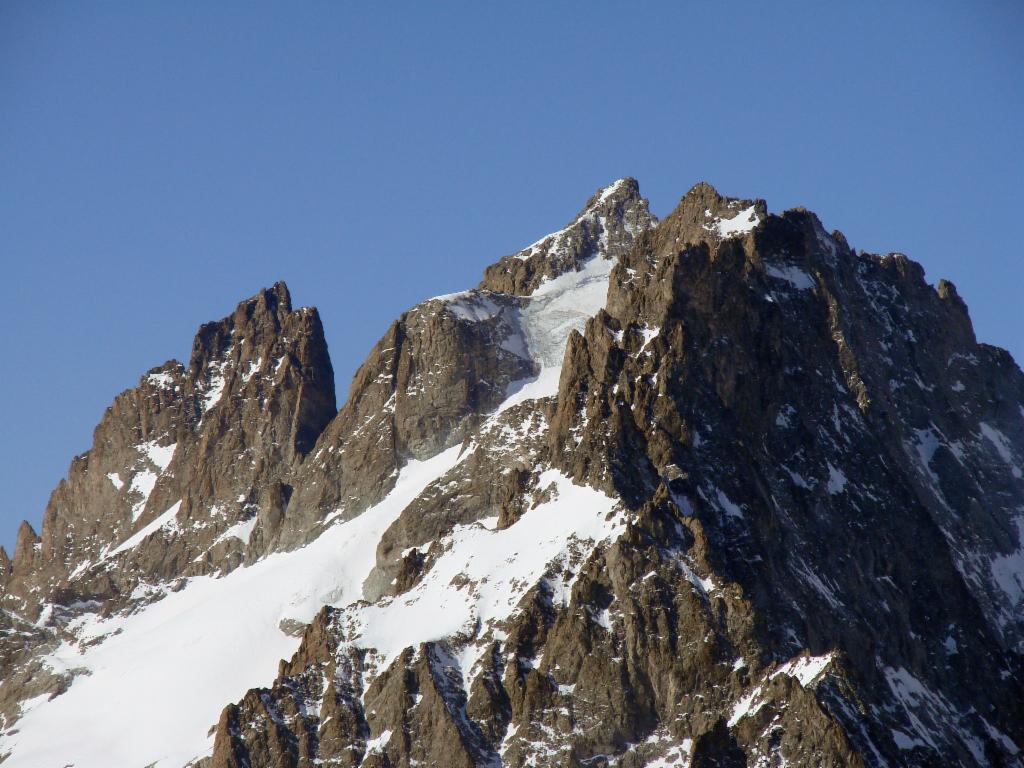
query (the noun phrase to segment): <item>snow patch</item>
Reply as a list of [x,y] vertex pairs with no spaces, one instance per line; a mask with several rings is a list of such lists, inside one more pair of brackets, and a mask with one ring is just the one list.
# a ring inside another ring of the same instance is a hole
[[797,290],[808,290],[813,288],[817,285],[815,279],[805,271],[797,267],[788,265],[778,266],[768,264],[765,268],[766,274],[774,278],[785,281]]
[[734,706],[730,717],[727,723],[728,727],[732,728],[743,718],[757,713],[763,707],[766,702],[761,696],[762,692],[762,686],[757,686],[751,691],[739,699]]
[[[784,674],[794,678],[805,688],[813,686],[836,656],[832,653],[820,656],[805,656],[796,658],[782,665],[768,676],[768,680]],[[731,729],[743,718],[757,713],[765,705],[766,700],[762,695],[764,691],[764,684],[759,684],[738,700],[735,704],[727,724]]]
[[985,422],[979,422],[979,427],[982,434],[993,446],[1002,460],[1009,466],[1014,477],[1020,479],[1024,473],[1014,460],[1009,439],[1000,431]]
[[152,534],[164,527],[170,529],[176,527],[176,516],[181,505],[180,499],[166,511],[123,542],[108,554],[104,559],[114,556],[135,547]]
[[166,446],[159,446],[155,440],[138,445],[138,450],[162,473],[166,470],[172,459],[176,449],[176,442]]
[[254,515],[252,518],[236,523],[224,531],[213,543],[216,544],[221,542],[230,538],[235,538],[239,540],[244,544],[248,543],[250,536],[257,522],[258,518]]
[[832,652],[821,656],[811,656],[801,657],[786,663],[770,676],[774,678],[781,674],[785,674],[798,680],[803,687],[808,688],[820,677],[836,657]]
[[847,484],[847,479],[844,473],[829,463],[828,464],[829,477],[827,487],[828,492],[832,495],[842,494]]
[[455,316],[461,319],[473,322],[486,321],[502,313],[503,307],[488,296],[485,292],[467,291],[459,294],[454,294],[451,298],[443,297],[446,309]]
[[598,202],[601,203],[605,202],[620,188],[626,183],[624,178],[616,181],[601,191]]
[[[722,239],[727,239],[743,235],[751,231],[761,222],[756,212],[756,207],[752,205],[742,210],[735,217],[728,219],[715,218],[710,224],[703,224],[704,229],[714,232]],[[706,216],[711,216],[706,211]]]
[[795,485],[806,490],[810,490],[814,487],[809,481],[800,474],[793,471],[783,464],[782,467],[790,477],[794,485]]
[[246,369],[241,376],[243,383],[246,383],[262,368],[263,360],[261,356],[256,361],[250,361]]
[[592,220],[599,219],[603,228],[604,223],[603,218],[598,217],[597,206],[605,202],[625,183],[625,179],[620,179],[602,190],[598,198],[598,202],[590,207],[567,227],[544,236],[514,255],[516,259],[527,260],[538,254],[557,254],[562,246],[562,242],[568,231],[586,219]]
[[993,558],[991,562],[991,570],[993,579],[1015,608],[1020,607],[1024,601],[1024,515],[1018,515],[1014,521],[1017,529],[1018,543],[1017,550],[1006,555],[1000,555]]
[[640,330],[644,340],[641,349],[646,348],[649,343],[660,334],[660,327],[649,327],[645,325]]
[[208,388],[203,395],[203,413],[205,413],[217,405],[221,398],[226,384],[226,378],[218,372],[211,380]]
[[129,489],[129,493],[137,494],[141,496],[140,500],[133,504],[131,512],[133,522],[137,520],[143,512],[157,480],[159,476],[148,469],[143,469],[133,477]]
[[583,264],[579,270],[572,270],[544,282],[529,296],[529,300],[521,311],[520,321],[531,356],[543,366],[561,366],[566,341],[573,330],[582,331],[586,321],[604,307],[607,295],[609,275],[616,261],[599,253]]
[[728,516],[741,519],[743,518],[743,513],[741,507],[736,504],[720,489],[716,489],[716,496],[720,507]]
[[150,385],[166,389],[171,388],[174,384],[174,379],[172,375],[168,373],[155,373],[147,375],[146,380]]
[[392,732],[390,729],[386,729],[378,736],[366,742],[366,755],[376,752],[382,752],[392,736]]

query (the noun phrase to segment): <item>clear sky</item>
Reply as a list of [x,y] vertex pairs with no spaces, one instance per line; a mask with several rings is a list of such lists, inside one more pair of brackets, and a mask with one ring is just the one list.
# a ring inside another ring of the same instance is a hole
[[861,250],[905,252],[925,266],[929,280],[952,278],[971,308],[978,336],[1024,359],[1024,262],[1022,256],[1024,157],[1024,4],[1019,2],[793,3],[471,3],[47,2],[0,1],[0,252],[5,310],[0,388],[0,542],[10,546],[22,517],[38,525],[50,491],[65,473],[72,455],[90,447],[92,429],[117,392],[134,385],[145,370],[172,357],[186,361],[196,328],[277,279],[287,279],[295,303],[317,305],[324,320],[341,396],[366,352],[399,312],[425,298],[475,285],[485,265],[567,222],[595,189],[623,175],[636,176],[657,215],[664,215],[695,181],[706,179],[727,195],[765,198],[773,211],[804,204]]

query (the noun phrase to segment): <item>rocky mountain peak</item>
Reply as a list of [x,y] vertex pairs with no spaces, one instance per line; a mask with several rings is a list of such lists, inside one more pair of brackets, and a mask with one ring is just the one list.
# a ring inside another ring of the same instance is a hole
[[303,308],[293,311],[289,291],[284,282],[279,282],[239,304],[233,314],[220,321],[202,325],[195,338],[188,374],[196,399],[196,414],[200,420],[223,399],[241,398],[245,400],[272,381],[276,384],[286,380],[284,388],[290,390],[294,387],[291,378],[307,383],[299,389],[298,417],[287,444],[300,455],[309,450],[322,429],[335,413],[333,372],[319,314],[315,308]]
[[631,177],[624,177],[600,189],[591,196],[573,221],[574,223],[590,214],[608,215],[619,208],[629,208],[641,204],[642,199],[638,181]]
[[660,229],[662,237],[672,236],[680,238],[680,242],[722,241],[745,236],[767,219],[768,213],[765,201],[735,198],[723,196],[712,186],[706,182],[698,182],[682,197],[676,207],[666,218],[664,224]]
[[624,768],[1016,766],[1024,762],[1024,376],[1006,352],[975,342],[966,308],[951,283],[927,284],[922,267],[903,255],[859,253],[802,208],[770,215],[763,201],[725,197],[702,182],[660,224],[650,214],[634,179],[600,189],[567,226],[488,268],[480,287],[423,301],[394,320],[360,367],[337,414],[326,344],[316,310],[293,310],[284,284],[259,292],[222,320],[201,327],[188,368],[171,360],[117,397],[50,501],[41,536],[25,526],[0,588],[0,746],[10,765],[297,768],[309,766],[620,766]]
[[172,360],[145,373],[137,386],[118,395],[95,430],[93,448],[73,460],[67,478],[55,488],[45,513],[41,537],[26,522],[22,527],[12,561],[12,577],[0,597],[7,606],[31,616],[47,597],[60,593],[60,602],[102,599],[116,602],[131,593],[138,582],[235,567],[243,560],[248,537],[224,536],[237,525],[252,529],[263,489],[288,478],[336,412],[333,373],[319,316],[315,309],[293,310],[286,284],[278,283],[240,303],[229,317],[199,327],[188,369]]
[[531,294],[546,280],[551,280],[571,270],[577,271],[600,251],[605,258],[616,259],[630,247],[636,236],[653,226],[657,220],[649,211],[648,201],[640,197],[639,185],[634,178],[624,178],[598,190],[565,228],[541,238],[523,250],[505,257],[486,269],[480,289],[522,296]]

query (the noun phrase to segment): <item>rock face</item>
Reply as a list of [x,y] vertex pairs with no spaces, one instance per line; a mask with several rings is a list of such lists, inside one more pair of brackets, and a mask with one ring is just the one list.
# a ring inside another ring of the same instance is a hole
[[23,525],[13,557],[1,552],[0,704],[6,765],[265,767],[269,766],[1022,766],[1024,761],[1024,377],[1007,352],[976,342],[965,305],[949,282],[927,285],[921,267],[900,254],[859,254],[804,209],[770,215],[764,201],[727,198],[698,183],[660,223],[651,215],[635,181],[626,178],[595,194],[568,226],[488,268],[478,289],[428,300],[398,318],[370,353],[336,414],[331,366],[316,310],[292,310],[283,283],[241,304],[230,318],[200,328],[189,367],[170,362],[118,397],[49,503],[41,535]]

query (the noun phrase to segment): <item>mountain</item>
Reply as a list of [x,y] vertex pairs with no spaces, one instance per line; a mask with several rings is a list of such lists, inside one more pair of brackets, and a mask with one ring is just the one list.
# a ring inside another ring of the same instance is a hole
[[600,189],[566,227],[489,266],[477,288],[424,301],[398,318],[368,355],[337,410],[330,357],[317,310],[295,308],[283,282],[239,304],[232,315],[199,328],[188,365],[168,361],[117,397],[49,500],[40,534],[24,523],[12,556],[0,550],[0,747],[5,767],[248,768],[307,766],[691,766],[1023,766],[1024,756],[1024,376],[1006,351],[977,342],[964,302],[950,282],[926,283],[922,267],[901,254],[861,254],[806,209],[770,214],[764,201],[726,198],[701,182],[658,222],[631,178]]

